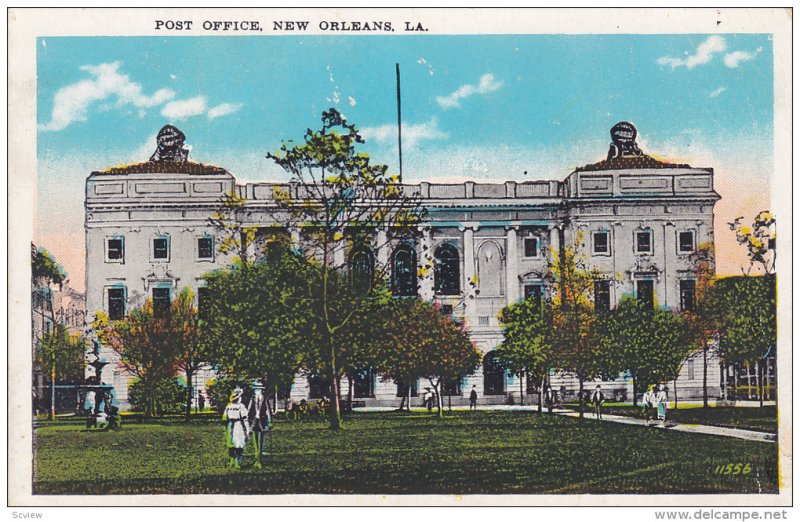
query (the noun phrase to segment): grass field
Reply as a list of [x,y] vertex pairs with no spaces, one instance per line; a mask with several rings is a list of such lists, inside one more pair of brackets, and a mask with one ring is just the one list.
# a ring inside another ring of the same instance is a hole
[[[346,429],[334,434],[323,420],[277,421],[272,430],[272,456],[263,470],[253,469],[250,445],[243,470],[228,469],[223,424],[203,418],[186,424],[176,420],[124,424],[120,432],[85,432],[76,424],[42,423],[35,434],[34,492],[38,494],[240,493],[255,494],[300,493],[362,493],[366,494],[455,493],[642,493],[777,492],[777,445],[772,444],[589,421],[525,412],[456,412],[441,420],[423,413],[358,412],[346,418]],[[714,474],[716,466],[749,462],[752,472],[735,476]]]
[[[762,408],[748,407],[719,407],[703,408],[699,405],[692,405],[684,406],[679,403],[679,409],[669,409],[667,415],[669,419],[680,423],[699,424],[745,429],[773,433],[777,433],[778,425],[776,406],[766,406]],[[644,418],[641,406],[634,407],[629,404],[612,403],[604,406],[603,413],[610,414]],[[569,404],[568,407],[578,410],[577,404]],[[585,406],[587,412],[591,410],[591,406]]]

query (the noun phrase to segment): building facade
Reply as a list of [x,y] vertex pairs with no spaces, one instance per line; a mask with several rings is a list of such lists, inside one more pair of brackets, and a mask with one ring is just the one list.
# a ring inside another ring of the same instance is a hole
[[[548,263],[569,243],[577,246],[604,276],[595,283],[595,302],[611,309],[628,293],[655,305],[683,309],[694,305],[694,284],[689,257],[702,243],[713,243],[714,206],[719,197],[713,186],[714,169],[662,162],[643,154],[635,145],[636,128],[623,122],[612,128],[612,143],[606,160],[581,167],[562,180],[491,183],[469,182],[457,184],[423,183],[402,185],[407,194],[419,195],[428,213],[417,244],[390,245],[376,253],[378,259],[390,265],[393,278],[416,277],[416,267],[424,262],[419,252],[430,252],[435,259],[435,277],[404,283],[468,325],[473,339],[484,354],[484,362],[476,373],[447,387],[452,404],[463,404],[474,385],[482,403],[504,403],[535,392],[535,384],[503,371],[493,354],[503,337],[497,316],[500,309],[525,297],[543,297]],[[253,225],[268,227],[275,224],[274,182],[238,184],[228,170],[187,161],[185,156],[173,162],[157,155],[149,162],[91,173],[86,182],[86,302],[88,317],[101,310],[116,320],[148,298],[166,304],[181,288],[190,287],[197,295],[204,283],[203,275],[231,261],[218,253],[214,231],[208,221],[223,195],[233,192],[246,201],[247,218]],[[354,384],[353,396],[367,405],[396,405],[403,388],[366,370]],[[702,397],[702,355],[686,363],[677,384],[680,398]],[[118,400],[126,406],[128,377],[113,363],[104,368],[103,382],[115,384]],[[290,392],[294,398],[313,397],[320,393],[312,377],[298,376]],[[551,377],[552,386],[568,397],[577,388],[573,378],[556,374]],[[719,364],[709,360],[707,375],[711,397],[719,395]],[[623,379],[602,384],[619,398],[631,394],[632,385]],[[104,358],[114,361],[114,354],[105,350]]]

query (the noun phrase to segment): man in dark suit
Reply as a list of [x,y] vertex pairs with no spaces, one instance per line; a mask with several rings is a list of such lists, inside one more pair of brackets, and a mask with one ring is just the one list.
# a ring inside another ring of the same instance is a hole
[[253,435],[256,456],[255,467],[259,469],[262,467],[262,456],[264,452],[264,444],[265,440],[268,435],[271,423],[271,413],[269,405],[263,394],[263,387],[260,382],[254,385],[254,394],[248,408],[248,417],[252,422],[251,432]]

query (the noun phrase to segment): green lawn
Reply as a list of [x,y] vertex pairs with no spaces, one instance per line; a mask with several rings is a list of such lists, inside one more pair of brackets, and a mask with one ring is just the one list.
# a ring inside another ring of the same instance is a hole
[[[683,423],[698,424],[747,429],[772,433],[777,433],[778,426],[777,417],[777,408],[773,406],[766,406],[762,408],[740,407],[717,407],[703,408],[697,405],[682,406],[679,402],[679,410],[669,409],[666,414],[670,420]],[[603,413],[643,418],[641,406],[634,407],[629,404],[613,403],[604,407]],[[567,406],[577,410],[577,404]],[[590,411],[591,407],[587,406],[585,411]]]
[[[242,470],[228,469],[223,424],[203,418],[186,425],[176,420],[124,424],[120,432],[85,432],[76,424],[41,424],[35,435],[34,491],[39,494],[243,493],[256,494],[297,493],[461,493],[652,493],[749,492],[776,493],[778,445],[599,422],[525,412],[455,412],[441,421],[424,413],[358,412],[347,418],[345,431],[333,434],[322,420],[276,421],[273,431],[273,456],[264,470],[253,469],[250,454]],[[748,475],[714,475],[715,466],[748,462],[752,470]]]

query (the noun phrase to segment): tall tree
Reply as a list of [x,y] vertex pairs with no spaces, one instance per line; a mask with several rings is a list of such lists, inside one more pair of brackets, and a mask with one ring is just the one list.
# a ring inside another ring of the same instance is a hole
[[553,360],[553,321],[551,303],[534,298],[529,298],[502,309],[499,316],[503,332],[503,341],[497,349],[498,355],[505,368],[520,376],[520,393],[522,398],[524,394],[522,388],[522,376],[527,374],[527,378],[536,380],[540,385],[538,408],[541,413],[545,379]]
[[176,368],[185,374],[187,383],[186,392],[185,415],[186,419],[190,419],[192,402],[194,392],[193,379],[205,362],[198,336],[198,314],[194,304],[194,294],[187,288],[180,291],[171,305],[169,317],[169,327],[172,332],[171,337],[174,345]]
[[775,274],[776,250],[776,219],[770,211],[766,210],[756,215],[752,225],[743,224],[744,217],[738,217],[732,222],[728,224],[730,229],[735,232],[737,241],[748,249],[749,266],[742,270],[745,275],[750,275],[754,268],[759,267],[763,274]]
[[374,358],[377,370],[384,375],[409,385],[418,379],[427,379],[433,388],[436,396],[438,417],[443,417],[442,396],[442,386],[444,382],[460,379],[474,372],[480,364],[481,354],[470,339],[468,333],[463,326],[455,323],[449,315],[443,314],[437,306],[417,298],[391,300],[378,315],[383,334],[375,340],[376,354]]
[[585,255],[579,252],[578,246],[582,241],[582,237],[579,233],[574,244],[567,244],[560,255],[553,255],[549,268],[549,276],[554,286],[553,299],[553,342],[555,357],[560,368],[575,375],[579,383],[579,416],[583,419],[584,409],[584,382],[604,373],[603,362],[602,344],[598,341],[595,328],[597,319],[594,308],[594,282],[605,277],[597,269],[589,266]]
[[264,257],[248,265],[238,262],[227,269],[214,272],[206,276],[207,285],[204,291],[200,324],[200,346],[207,360],[223,374],[243,379],[258,380],[275,391],[281,387],[290,385],[306,354],[320,341],[315,323],[309,319],[308,306],[312,273],[306,259],[292,251],[286,243],[272,243]]
[[[424,212],[418,195],[407,195],[396,176],[389,176],[385,165],[373,165],[368,155],[357,151],[356,147],[364,141],[355,126],[348,123],[335,108],[322,113],[322,128],[316,131],[307,130],[302,144],[291,145],[284,143],[278,151],[266,156],[292,175],[288,188],[277,187],[274,191],[274,199],[283,213],[283,223],[287,228],[301,230],[303,250],[309,257],[319,261],[317,265],[322,283],[317,299],[319,305],[308,308],[319,312],[323,335],[328,347],[325,359],[328,373],[333,376],[339,374],[339,362],[349,347],[337,343],[337,335],[367,303],[379,287],[388,268],[376,254],[390,242],[416,236]],[[350,296],[333,295],[332,288],[337,273],[346,270],[360,273]],[[331,400],[330,428],[337,429],[341,426],[340,405],[338,400]],[[338,384],[334,378],[332,396],[339,398]]]
[[165,379],[172,379],[176,373],[176,352],[179,345],[174,338],[175,333],[170,324],[169,314],[155,309],[152,300],[148,299],[141,308],[132,310],[125,319],[110,322],[105,312],[98,312],[92,325],[103,345],[108,346],[118,354],[120,365],[141,382],[142,393],[145,398],[144,411],[146,417],[152,416],[155,410],[155,398],[159,384]]
[[232,261],[244,268],[249,267],[255,260],[260,252],[256,252],[259,246],[263,246],[264,238],[258,235],[259,227],[247,222],[248,212],[246,206],[246,200],[234,192],[230,192],[221,198],[218,207],[209,219],[209,224],[215,228],[217,237],[217,250],[222,254],[232,256]]
[[713,243],[703,243],[698,246],[696,251],[689,256],[695,287],[694,296],[690,296],[689,302],[682,303],[685,318],[696,347],[696,353],[702,353],[703,361],[703,407],[708,409],[708,363],[709,351],[715,348],[715,340],[719,337],[714,316],[714,311],[710,309],[707,300],[710,287],[714,283],[715,273],[715,252]]
[[37,343],[34,359],[34,368],[43,374],[49,376],[51,391],[50,407],[48,417],[53,418],[56,408],[55,388],[57,382],[64,383],[79,383],[83,380],[85,338],[80,334],[71,334],[68,328],[62,324],[55,323],[52,330],[43,334]]

